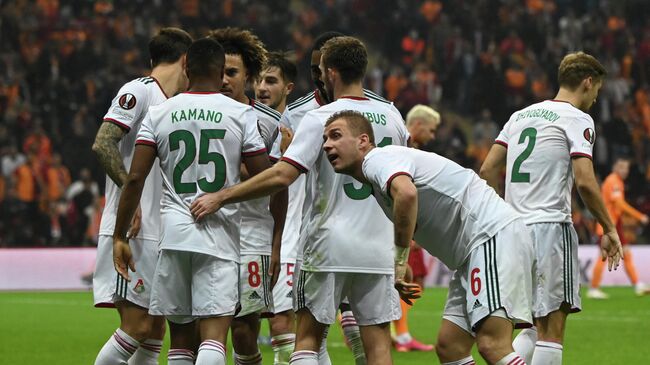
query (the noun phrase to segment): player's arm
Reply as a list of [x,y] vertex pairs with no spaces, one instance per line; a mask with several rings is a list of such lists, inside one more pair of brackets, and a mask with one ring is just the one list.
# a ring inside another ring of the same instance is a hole
[[609,263],[608,266],[610,270],[618,267],[619,262],[623,255],[622,247],[615,226],[610,217],[607,211],[601,196],[599,187],[594,173],[593,164],[590,158],[586,157],[574,157],[572,160],[572,165],[575,178],[575,185],[583,201],[589,210],[604,229],[604,234],[601,243],[601,253],[603,260],[608,259]]
[[104,121],[101,125],[96,135],[92,150],[96,155],[101,165],[114,183],[120,188],[125,184],[127,177],[127,172],[123,162],[119,147],[119,143],[126,133],[123,128],[111,122]]
[[500,173],[505,165],[507,154],[507,148],[501,144],[495,143],[491,148],[482,165],[479,172],[480,177],[486,180],[487,184],[495,189],[499,194],[500,178]]
[[115,267],[119,274],[127,280],[130,280],[128,276],[128,268],[135,272],[135,268],[130,248],[126,237],[130,222],[139,204],[145,181],[154,163],[156,156],[156,150],[153,146],[141,144],[136,144],[130,171],[126,179],[119,202],[113,237],[113,255]]
[[614,198],[614,202],[618,208],[622,210],[626,214],[630,216],[644,224],[648,224],[648,217],[644,214],[637,210],[626,202],[622,196],[617,196],[619,197]]

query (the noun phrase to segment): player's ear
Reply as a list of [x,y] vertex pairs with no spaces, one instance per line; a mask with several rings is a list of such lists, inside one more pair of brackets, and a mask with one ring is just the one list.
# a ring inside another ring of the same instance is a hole
[[287,95],[288,95],[293,91],[295,84],[293,82],[289,82],[291,83],[286,84]]

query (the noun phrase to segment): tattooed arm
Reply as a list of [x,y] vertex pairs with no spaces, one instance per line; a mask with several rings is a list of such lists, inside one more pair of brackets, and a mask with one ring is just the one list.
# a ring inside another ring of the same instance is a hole
[[107,174],[116,185],[121,188],[126,181],[128,175],[119,150],[118,144],[125,134],[125,132],[121,127],[109,122],[103,122],[101,125],[92,148],[97,157]]

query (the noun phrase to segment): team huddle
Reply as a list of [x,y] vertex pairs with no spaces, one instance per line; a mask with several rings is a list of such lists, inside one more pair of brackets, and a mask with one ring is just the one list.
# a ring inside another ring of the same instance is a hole
[[[615,228],[602,201],[591,160],[595,136],[593,120],[587,113],[601,88],[605,70],[593,57],[580,52],[564,57],[558,73],[560,88],[557,97],[515,112],[504,127],[482,166],[480,175],[436,154],[416,150],[402,116],[391,102],[362,87],[369,56],[360,40],[331,31],[316,39],[311,56],[311,75],[316,89],[290,104],[286,103],[298,71],[283,53],[267,52],[258,37],[246,30],[231,28],[216,29],[197,41],[178,28],[164,28],[150,41],[151,75],[128,82],[117,92],[92,146],[108,176],[93,285],[95,306],[117,308],[122,322],[97,355],[95,364],[157,364],[167,321],[170,333],[169,365],[226,364],[226,338],[231,331],[235,364],[263,364],[257,342],[261,318],[269,317],[275,364],[305,365],[330,364],[326,342],[328,330],[341,310],[343,328],[357,364],[392,364],[390,322],[401,318],[400,302],[417,298],[418,286],[407,281],[407,260],[412,240],[454,271],[435,347],[441,364],[474,365],[471,350],[476,343],[481,356],[491,365],[561,364],[564,324],[568,313],[581,310],[576,235],[571,223],[571,192],[574,182],[583,200],[603,228],[601,251],[612,270],[624,254]],[[505,167],[505,200],[497,194]],[[521,332],[513,341],[514,327],[533,327]]]

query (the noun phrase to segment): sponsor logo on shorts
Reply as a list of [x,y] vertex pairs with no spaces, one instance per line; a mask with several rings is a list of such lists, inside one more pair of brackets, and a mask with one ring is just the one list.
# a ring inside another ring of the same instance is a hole
[[482,305],[478,299],[477,299],[474,304],[473,307],[473,309],[478,309],[476,308],[482,307]]
[[138,280],[133,290],[137,293],[141,293],[145,291],[145,287],[144,284],[143,279],[138,279]]
[[261,299],[261,296],[256,292],[258,291],[254,291],[249,295],[248,299],[251,300],[257,300]]
[[133,94],[127,93],[120,96],[118,103],[120,107],[126,110],[129,110],[133,108],[136,104],[136,98]]

